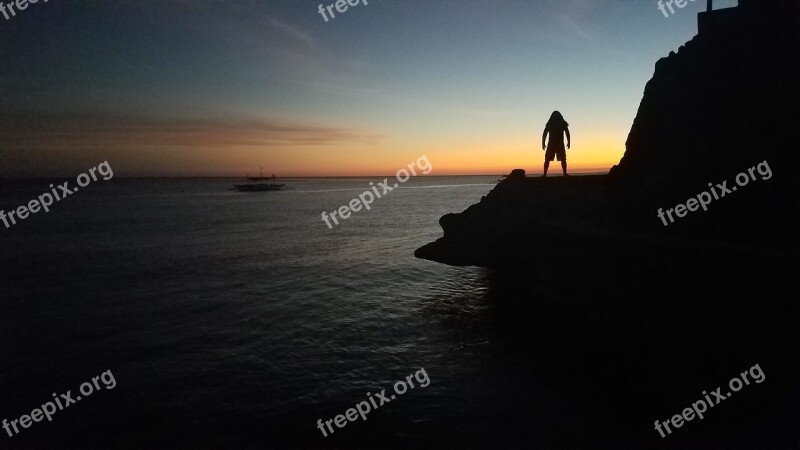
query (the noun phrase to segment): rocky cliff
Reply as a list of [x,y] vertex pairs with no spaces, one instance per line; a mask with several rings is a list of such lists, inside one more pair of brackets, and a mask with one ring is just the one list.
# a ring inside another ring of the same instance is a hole
[[[798,248],[798,162],[798,105],[800,0],[742,0],[738,7],[700,14],[698,36],[656,63],[654,76],[646,85],[644,95],[627,140],[625,155],[607,176],[531,179],[518,169],[477,204],[458,214],[449,214],[440,219],[444,237],[417,250],[416,257],[449,264],[493,267],[511,265],[539,265],[546,258],[551,266],[560,261],[617,264],[658,252],[728,251],[758,255],[793,255]],[[727,180],[727,187],[735,186],[735,176],[765,162],[770,167],[770,177],[754,175],[749,183],[709,206],[665,226],[657,214],[658,208],[669,209]]]

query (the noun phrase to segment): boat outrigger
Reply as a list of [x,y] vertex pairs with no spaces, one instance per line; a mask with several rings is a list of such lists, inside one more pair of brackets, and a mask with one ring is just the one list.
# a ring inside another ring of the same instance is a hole
[[247,192],[277,191],[282,189],[286,184],[279,184],[275,182],[276,178],[274,174],[270,177],[263,177],[263,168],[260,168],[261,172],[259,177],[247,177],[248,183],[242,184],[234,184],[234,186],[238,191]]

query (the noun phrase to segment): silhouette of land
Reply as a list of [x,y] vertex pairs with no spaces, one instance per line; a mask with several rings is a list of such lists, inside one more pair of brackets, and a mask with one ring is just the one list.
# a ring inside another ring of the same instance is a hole
[[[739,7],[700,13],[700,32],[682,48],[657,62],[653,78],[649,81],[626,143],[626,154],[607,176],[553,181],[528,180],[516,172],[480,202],[462,213],[444,216],[441,221],[445,237],[416,251],[417,257],[454,265],[500,266],[526,264],[537,265],[546,254],[542,245],[546,236],[592,242],[603,235],[609,250],[625,242],[645,239],[655,245],[731,247],[758,252],[790,253],[798,245],[798,189],[795,172],[800,166],[800,157],[795,149],[800,133],[796,124],[798,108],[798,0],[743,1]],[[734,179],[737,174],[765,160],[774,171],[772,180],[754,184],[713,205],[713,211],[694,215],[678,224],[664,228],[655,211],[683,202],[707,188],[708,183]],[[580,246],[569,245],[580,254]]]
[[[536,441],[554,448],[794,449],[800,447],[800,378],[797,293],[799,261],[798,158],[798,31],[800,4],[797,0],[741,0],[739,7],[699,14],[699,34],[677,51],[657,62],[627,140],[625,156],[607,175],[560,178],[531,178],[518,168],[478,203],[460,213],[444,215],[440,220],[445,236],[416,250],[416,257],[451,265],[488,267],[495,316],[510,344],[535,370],[539,382],[549,383],[553,390],[580,398],[587,425],[580,435],[554,431]],[[728,381],[756,363],[767,373],[765,383],[736,394],[699,421],[690,422],[663,439],[654,428],[654,420],[666,420],[720,385],[725,393]],[[666,227],[656,214],[659,208],[670,208],[727,179],[730,188],[736,175],[766,160],[774,173],[770,179],[751,183]]]

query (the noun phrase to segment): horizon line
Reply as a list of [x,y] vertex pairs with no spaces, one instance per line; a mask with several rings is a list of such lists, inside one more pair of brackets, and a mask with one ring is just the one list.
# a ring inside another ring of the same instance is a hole
[[[249,175],[242,176],[224,175],[122,175],[116,176],[112,178],[137,179],[163,179],[167,178],[180,179],[208,178],[239,179],[256,178]],[[390,174],[374,175],[309,175],[287,176],[276,176],[275,179],[314,179],[347,178],[372,178],[395,177],[397,174]],[[504,174],[496,173],[468,174],[415,175],[410,178],[453,177],[508,176],[513,169]],[[68,178],[75,178],[75,176],[60,176],[56,175],[48,176],[26,176],[4,177],[0,173],[0,180],[10,181],[15,180],[48,180]],[[591,168],[589,169],[582,168],[571,170],[570,173],[583,174],[602,174],[610,172],[610,168]],[[542,174],[543,170],[529,171],[526,170],[526,174]],[[272,178],[270,175],[262,178]]]
[[[210,175],[141,175],[139,176],[115,176],[111,179],[117,178],[124,179],[205,179],[209,178],[230,179],[246,179],[255,177]],[[275,179],[343,179],[395,177],[395,174],[385,175],[347,175],[337,176],[333,175],[317,176],[276,176]],[[410,178],[463,177],[504,177],[510,175],[510,171],[509,174],[458,174],[436,175],[421,175],[413,176]],[[38,177],[0,177],[2,179],[6,181],[23,180],[46,180],[61,179],[65,177],[47,176],[40,176]],[[571,171],[571,173],[587,175],[608,173],[610,169],[602,170],[576,171]],[[526,175],[531,174],[540,174],[544,171],[528,172],[526,170]],[[273,177],[262,177],[265,179],[270,179]]]

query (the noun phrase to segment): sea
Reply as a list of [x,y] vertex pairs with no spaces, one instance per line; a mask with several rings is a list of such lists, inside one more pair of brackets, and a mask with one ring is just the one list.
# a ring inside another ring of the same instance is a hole
[[[493,320],[487,269],[451,267],[414,258],[415,249],[442,236],[438,221],[442,215],[464,210],[492,190],[499,177],[415,177],[330,229],[320,217],[345,205],[383,178],[286,179],[287,189],[279,192],[243,193],[232,190],[233,179],[101,179],[8,228],[0,224],[0,417],[14,420],[69,391],[74,399],[83,383],[110,370],[117,384],[113,389],[101,388],[44,420],[12,434],[0,434],[1,449],[104,448],[258,449],[263,448],[403,448],[409,445],[469,448],[491,437],[481,432],[513,431],[520,421],[505,421],[504,402],[527,403],[535,393],[527,372],[503,346],[499,324]],[[424,369],[431,384],[411,390],[359,419],[324,436],[316,422],[330,420],[384,389],[393,394],[393,384]],[[0,198],[0,208],[8,212],[49,191],[52,180],[9,180]]]

